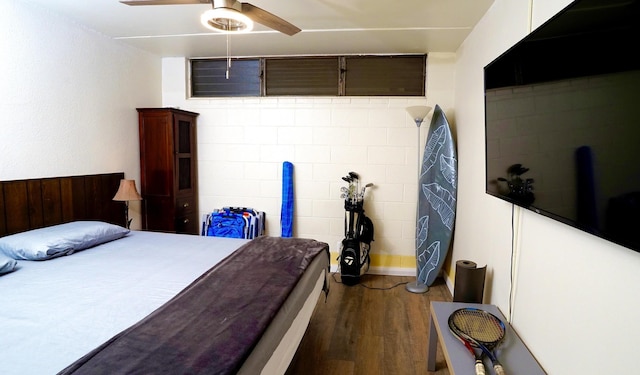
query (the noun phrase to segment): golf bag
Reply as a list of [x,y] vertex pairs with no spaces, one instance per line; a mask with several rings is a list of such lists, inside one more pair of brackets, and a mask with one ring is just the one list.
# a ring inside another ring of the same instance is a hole
[[370,264],[370,245],[373,240],[374,234],[374,229],[372,221],[365,215],[363,207],[364,201],[364,195],[366,188],[373,185],[368,183],[358,194],[358,175],[354,172],[350,172],[348,176],[342,179],[350,183],[348,189],[343,188],[343,196],[345,200],[344,206],[345,210],[345,237],[341,243],[340,254],[338,258],[342,283],[346,285],[357,285],[360,281],[360,277],[368,271]]

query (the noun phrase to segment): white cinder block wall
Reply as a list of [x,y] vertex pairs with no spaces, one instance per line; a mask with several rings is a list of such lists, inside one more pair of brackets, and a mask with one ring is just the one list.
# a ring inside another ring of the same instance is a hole
[[[339,188],[347,185],[341,178],[351,171],[359,173],[363,184],[371,182],[376,185],[366,193],[365,212],[374,222],[375,240],[372,246],[372,272],[415,275],[414,241],[418,164],[418,129],[406,111],[406,106],[439,104],[446,112],[453,104],[445,101],[453,95],[439,95],[444,102],[422,97],[279,97],[255,98],[186,99],[186,60],[182,58],[163,59],[163,106],[178,107],[198,113],[198,161],[200,209],[201,214],[225,206],[247,206],[266,212],[268,235],[280,236],[280,214],[282,198],[282,163],[287,160],[294,164],[294,189],[295,193],[294,236],[313,238],[330,244],[334,265],[339,251],[338,244],[344,236],[344,209]],[[432,83],[442,93],[452,94],[452,75],[444,73]],[[433,71],[449,72],[452,68],[447,62],[452,56],[433,57]],[[424,148],[429,119],[421,127],[420,149]]]

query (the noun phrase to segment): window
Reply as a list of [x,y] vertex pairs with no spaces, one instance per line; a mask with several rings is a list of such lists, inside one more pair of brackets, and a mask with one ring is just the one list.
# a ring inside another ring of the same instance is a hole
[[340,73],[339,64],[339,59],[335,57],[319,58],[310,57],[310,58],[271,58],[265,60],[265,78],[266,96],[275,95],[325,95],[338,96],[339,92],[339,77]]
[[425,81],[426,59],[421,56],[366,56],[362,57],[345,57],[345,96],[424,96],[425,90]]
[[279,96],[293,95],[298,96],[425,96],[426,55],[394,55],[392,56],[328,56],[306,57],[278,57],[243,59],[231,59],[231,68],[227,69],[228,59],[191,59],[191,97]]
[[260,59],[242,59],[232,60],[229,70],[229,75],[227,80],[227,59],[204,59],[200,60],[191,60],[191,97],[227,97],[250,96],[260,96],[261,88]]

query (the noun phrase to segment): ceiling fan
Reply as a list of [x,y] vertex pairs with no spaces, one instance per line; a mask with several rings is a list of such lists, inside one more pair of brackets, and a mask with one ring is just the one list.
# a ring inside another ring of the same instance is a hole
[[253,21],[283,33],[291,36],[301,31],[299,28],[279,17],[260,8],[248,3],[242,3],[236,0],[130,0],[120,2],[127,5],[137,6],[142,5],[175,5],[198,4],[212,4],[213,9],[211,9],[202,14],[201,21],[204,26],[215,31],[230,33],[243,32],[249,32],[253,27]]

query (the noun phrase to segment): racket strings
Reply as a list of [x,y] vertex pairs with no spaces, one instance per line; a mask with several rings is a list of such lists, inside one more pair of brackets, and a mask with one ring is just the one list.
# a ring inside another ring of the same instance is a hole
[[505,333],[504,328],[500,322],[496,320],[493,316],[486,314],[481,311],[465,310],[466,311],[461,311],[453,316],[453,323],[457,329],[475,340],[486,343],[490,343],[498,341],[502,339]]

